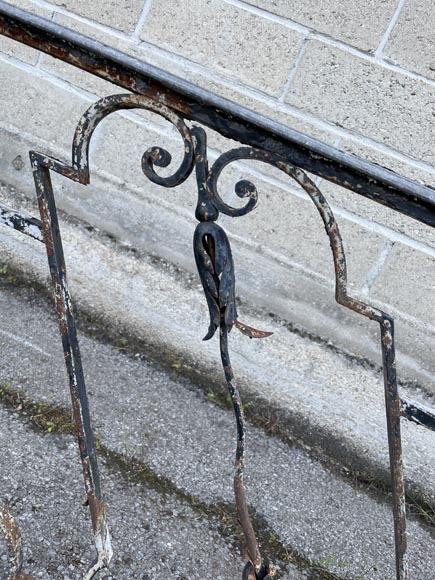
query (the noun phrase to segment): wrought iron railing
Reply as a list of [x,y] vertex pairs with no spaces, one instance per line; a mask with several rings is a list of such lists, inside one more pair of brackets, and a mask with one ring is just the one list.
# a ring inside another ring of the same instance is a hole
[[[219,331],[221,359],[237,422],[237,445],[234,480],[234,490],[238,516],[245,536],[247,560],[243,570],[243,580],[271,579],[275,571],[273,564],[263,562],[246,504],[243,485],[245,430],[243,410],[233,373],[228,351],[228,334],[234,326],[250,338],[263,338],[271,334],[247,326],[239,320],[236,307],[234,266],[228,236],[216,222],[220,213],[233,217],[245,216],[256,206],[257,192],[253,182],[241,181],[236,184],[236,194],[247,201],[243,207],[231,207],[224,202],[218,191],[219,176],[226,165],[241,159],[257,160],[274,166],[302,187],[315,205],[330,241],[335,270],[337,302],[379,324],[383,362],[386,410],[392,487],[397,580],[405,580],[408,576],[406,560],[407,547],[405,498],[400,427],[402,417],[435,431],[435,411],[399,397],[397,386],[393,318],[386,313],[349,295],[347,288],[346,262],[337,222],[325,198],[305,172],[310,172],[431,226],[435,226],[435,191],[378,166],[344,153],[156,68],[59,25],[10,6],[0,0],[0,33],[109,81],[131,92],[101,99],[86,111],[77,126],[73,140],[71,163],[66,163],[32,150],[30,154],[41,219],[29,218],[0,204],[0,222],[43,243],[46,248],[69,383],[85,483],[97,554],[96,562],[90,566],[85,578],[89,579],[109,564],[112,552],[100,482],[96,452],[70,294],[67,285],[65,264],[53,190],[50,175],[54,172],[82,184],[89,184],[89,145],[95,130],[102,119],[115,111],[129,109],[147,109],[165,118],[176,127],[183,140],[184,154],[181,164],[170,176],[162,177],[155,168],[170,166],[171,158],[167,151],[158,147],[149,148],[142,157],[142,170],[149,180],[164,187],[174,187],[185,181],[192,172],[196,173],[198,196],[195,214],[198,223],[194,235],[194,255],[210,313],[210,321],[205,341]],[[22,570],[21,542],[17,525],[5,506],[0,509],[0,523],[10,550],[11,579],[30,578]],[[245,145],[222,154],[209,168],[205,130],[197,122]]]

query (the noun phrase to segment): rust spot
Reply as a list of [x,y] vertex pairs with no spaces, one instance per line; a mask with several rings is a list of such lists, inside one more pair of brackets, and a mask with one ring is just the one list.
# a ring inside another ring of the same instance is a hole
[[20,540],[20,535],[18,526],[13,518],[10,513],[7,505],[3,504],[0,508],[0,523],[5,537],[8,544],[14,548],[14,550]]
[[153,161],[154,162],[155,162],[159,159],[160,155],[160,150],[157,148],[153,148],[155,149],[148,150],[148,151],[150,154]]
[[94,535],[98,532],[101,525],[101,523],[104,518],[105,513],[104,508],[105,510],[104,502],[100,499],[96,497],[94,493],[89,493],[87,496],[89,508],[90,509],[93,528]]
[[239,329],[241,333],[251,338],[264,338],[272,335],[274,333],[269,331],[264,331],[258,330],[252,327],[245,324],[238,320],[234,320],[234,326]]
[[[156,101],[164,104],[170,108],[187,116],[191,113],[187,102],[175,93],[164,87],[156,81],[150,80],[148,83],[147,87],[137,91],[138,92]],[[131,83],[131,77],[129,74],[127,77],[128,82]]]
[[10,513],[7,503],[0,504],[0,527],[3,532],[9,553],[9,558],[11,565],[11,573],[10,580],[31,580],[31,576],[22,573],[21,570],[23,562],[22,555],[22,545],[20,532],[17,523]]
[[393,342],[392,337],[390,332],[387,332],[383,337],[383,339],[382,339],[385,346],[390,346],[392,343]]

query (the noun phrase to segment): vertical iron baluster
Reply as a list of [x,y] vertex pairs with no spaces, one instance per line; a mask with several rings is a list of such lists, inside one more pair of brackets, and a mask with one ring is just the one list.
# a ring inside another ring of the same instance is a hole
[[246,430],[244,414],[241,400],[239,392],[235,382],[228,351],[228,332],[224,320],[220,326],[220,346],[221,358],[225,376],[232,402],[235,414],[237,427],[237,441],[235,465],[234,480],[234,488],[238,517],[243,530],[247,546],[247,551],[249,558],[255,569],[256,574],[259,573],[261,565],[261,556],[247,506],[245,497],[243,479],[244,475],[245,457],[245,438]]
[[397,580],[406,580],[408,576],[407,563],[406,508],[405,488],[403,470],[401,435],[400,425],[401,411],[401,403],[397,386],[394,338],[394,320],[385,314],[380,322],[384,378],[385,397],[390,464],[393,499],[393,511],[395,534],[396,560],[396,570]]
[[30,153],[42,225],[42,231],[47,254],[60,330],[65,361],[69,382],[74,419],[82,464],[87,501],[90,510],[97,555],[97,560],[86,573],[85,580],[90,580],[98,570],[108,565],[112,555],[110,536],[106,520],[104,503],[101,492],[100,479],[93,432],[91,427],[87,395],[75,323],[72,311],[71,299],[67,284],[65,263],[49,169],[38,163],[38,154]]
[[[215,223],[224,204],[219,205],[215,191],[210,185],[205,132],[196,126],[192,131],[195,141],[195,163],[198,192],[198,198],[195,215],[199,222],[195,230],[193,244],[196,263],[209,308],[210,320],[209,328],[204,340],[211,339],[219,327],[220,335],[220,351],[222,364],[236,419],[237,437],[234,479],[234,489],[237,514],[245,537],[247,561],[243,571],[243,580],[263,580],[272,578],[277,569],[271,564],[263,564],[258,544],[246,501],[244,488],[245,444],[246,425],[241,398],[234,378],[228,350],[228,333],[234,325],[243,333],[253,338],[264,338],[272,333],[257,330],[238,321],[235,294],[235,284],[234,267],[229,240],[223,229]],[[242,182],[237,191],[244,197],[249,196],[249,207],[254,207],[256,198],[248,182]]]

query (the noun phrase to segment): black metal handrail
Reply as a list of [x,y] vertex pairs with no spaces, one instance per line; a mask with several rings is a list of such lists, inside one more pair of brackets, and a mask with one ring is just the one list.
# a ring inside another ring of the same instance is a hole
[[[51,178],[51,171],[83,184],[89,184],[89,144],[100,121],[117,110],[140,108],[150,110],[166,119],[176,127],[183,140],[184,154],[181,164],[170,176],[162,177],[155,168],[170,166],[171,158],[167,151],[159,147],[148,149],[142,157],[142,169],[148,180],[165,187],[174,187],[185,181],[193,171],[196,175],[198,195],[195,217],[198,221],[194,236],[194,255],[209,309],[210,319],[206,341],[219,329],[221,359],[237,422],[237,448],[235,466],[234,487],[238,516],[245,535],[247,560],[243,573],[243,580],[264,580],[272,578],[276,567],[262,560],[246,504],[243,483],[245,434],[245,419],[228,352],[228,334],[234,326],[251,338],[266,338],[270,333],[250,328],[239,320],[236,306],[234,265],[228,237],[216,221],[220,213],[233,217],[245,216],[255,207],[258,195],[254,184],[243,180],[236,184],[236,194],[246,200],[245,206],[235,208],[227,205],[219,195],[218,183],[221,172],[228,164],[241,159],[257,160],[275,167],[303,188],[317,209],[330,241],[335,270],[336,298],[338,303],[378,323],[380,327],[392,488],[396,552],[396,579],[406,580],[406,515],[400,427],[401,416],[435,431],[435,411],[399,397],[397,386],[393,319],[389,314],[348,295],[345,256],[340,233],[333,213],[325,198],[305,171],[315,174],[431,226],[435,226],[435,190],[416,183],[391,171],[343,152],[189,83],[179,78],[57,24],[0,2],[0,33],[105,79],[132,92],[101,99],[86,111],[77,126],[73,140],[71,162],[64,162],[32,150],[30,155],[41,219],[29,218],[15,210],[0,204],[0,222],[45,243],[70,387],[88,502],[90,508],[98,560],[89,569],[86,578],[91,579],[99,569],[108,565],[112,554],[106,519],[79,347],[66,277],[66,270]],[[202,127],[186,125],[186,120],[199,123],[245,145],[222,154],[209,168],[207,157],[206,133]],[[7,539],[18,534],[15,522],[7,511],[0,507],[0,525],[5,531]],[[21,573],[20,541],[9,542],[14,577],[18,579]]]
[[63,26],[12,6],[0,0],[0,33],[57,58],[130,91],[147,96],[166,105],[187,119],[197,121],[229,138],[285,157],[288,161],[301,168],[425,223],[435,226],[435,189],[417,183],[380,166],[339,150],[316,139],[268,118],[165,71]]

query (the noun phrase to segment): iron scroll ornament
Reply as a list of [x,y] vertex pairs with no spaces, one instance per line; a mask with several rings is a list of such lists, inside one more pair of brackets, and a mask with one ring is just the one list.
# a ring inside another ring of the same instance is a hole
[[[240,197],[249,197],[247,204],[240,208],[232,208],[223,202],[218,192],[217,183],[223,169],[232,162],[240,160],[254,160],[266,163],[275,167],[286,174],[301,186],[314,204],[322,220],[329,240],[333,258],[335,274],[335,297],[338,304],[379,323],[384,375],[384,386],[391,475],[393,494],[393,510],[396,562],[396,580],[406,580],[408,576],[407,557],[406,508],[400,423],[403,405],[399,396],[397,385],[393,318],[379,309],[351,297],[347,292],[347,271],[345,255],[341,236],[336,219],[326,199],[318,188],[305,172],[278,156],[262,150],[249,147],[241,147],[222,154],[207,173],[206,185],[207,205],[216,208],[212,218],[215,220],[219,211],[232,217],[237,217],[248,213],[254,209],[259,195],[253,183],[246,181],[239,181],[236,185],[236,194]],[[220,305],[226,303],[227,297],[235,295],[234,286],[230,290],[224,283],[224,296],[219,298],[214,306],[210,309],[208,275],[202,275],[203,269],[197,259],[198,268],[209,306],[211,322],[206,339],[212,336],[217,305],[221,306],[220,336],[221,357],[228,386],[232,399],[239,431],[238,446],[244,447],[243,413],[228,354],[228,333],[233,325],[227,322],[234,316],[233,324],[239,327],[235,308],[230,301],[229,312]],[[272,577],[274,569],[261,566],[259,551],[249,547],[255,545],[252,536],[250,545],[248,525],[244,529],[250,559],[245,568],[243,579],[256,580]],[[216,244],[222,239],[220,250],[228,244],[228,238],[220,232],[211,245],[212,251],[207,253],[215,269],[215,278],[223,270],[221,265],[222,259],[215,261],[220,252],[215,250]],[[236,461],[235,490],[237,502],[237,477],[243,478],[243,460],[240,460],[238,447]],[[250,337],[261,337],[271,334],[250,329],[254,333],[246,332]],[[207,163],[202,154],[199,162],[207,167]],[[205,226],[200,223],[197,227],[195,234]],[[210,247],[207,236],[203,237],[206,246]],[[231,260],[231,251],[225,250]],[[193,245],[197,257],[197,244]],[[203,135],[202,129],[198,131],[197,135]]]
[[103,498],[78,341],[66,275],[66,269],[50,174],[51,170],[82,184],[89,184],[89,143],[98,124],[107,116],[115,111],[136,108],[147,109],[165,118],[176,127],[183,141],[184,153],[180,166],[171,175],[162,177],[155,168],[170,166],[172,156],[159,146],[148,149],[142,157],[142,171],[152,182],[165,187],[174,187],[184,182],[195,168],[197,184],[198,200],[195,215],[199,222],[194,233],[194,254],[209,309],[210,319],[206,339],[210,339],[219,328],[221,358],[227,384],[236,416],[237,434],[234,486],[237,510],[246,541],[246,562],[243,572],[243,580],[270,580],[276,571],[272,564],[263,562],[248,511],[243,487],[245,439],[246,429],[240,396],[235,382],[228,350],[228,334],[234,326],[251,338],[264,338],[272,333],[257,330],[239,321],[236,305],[234,265],[228,236],[216,222],[220,212],[233,218],[245,215],[256,207],[258,194],[254,185],[247,180],[236,183],[236,194],[247,202],[241,207],[232,207],[224,202],[218,191],[219,176],[226,166],[235,161],[246,159],[267,163],[277,168],[302,186],[318,210],[329,238],[334,261],[336,284],[335,295],[338,303],[379,323],[381,332],[387,419],[393,491],[393,507],[395,531],[397,580],[406,580],[406,519],[400,431],[401,403],[398,395],[395,368],[394,328],[392,318],[383,312],[348,295],[345,254],[337,223],[329,205],[317,187],[304,172],[277,155],[249,147],[241,147],[222,154],[209,169],[205,131],[200,127],[189,128],[181,117],[164,105],[142,96],[128,94],[111,96],[100,100],[88,109],[78,124],[73,140],[71,165],[34,151],[30,153],[41,219],[38,225],[46,248],[71,394],[88,504],[90,508],[97,558],[84,577],[88,580],[109,564],[112,554]]

